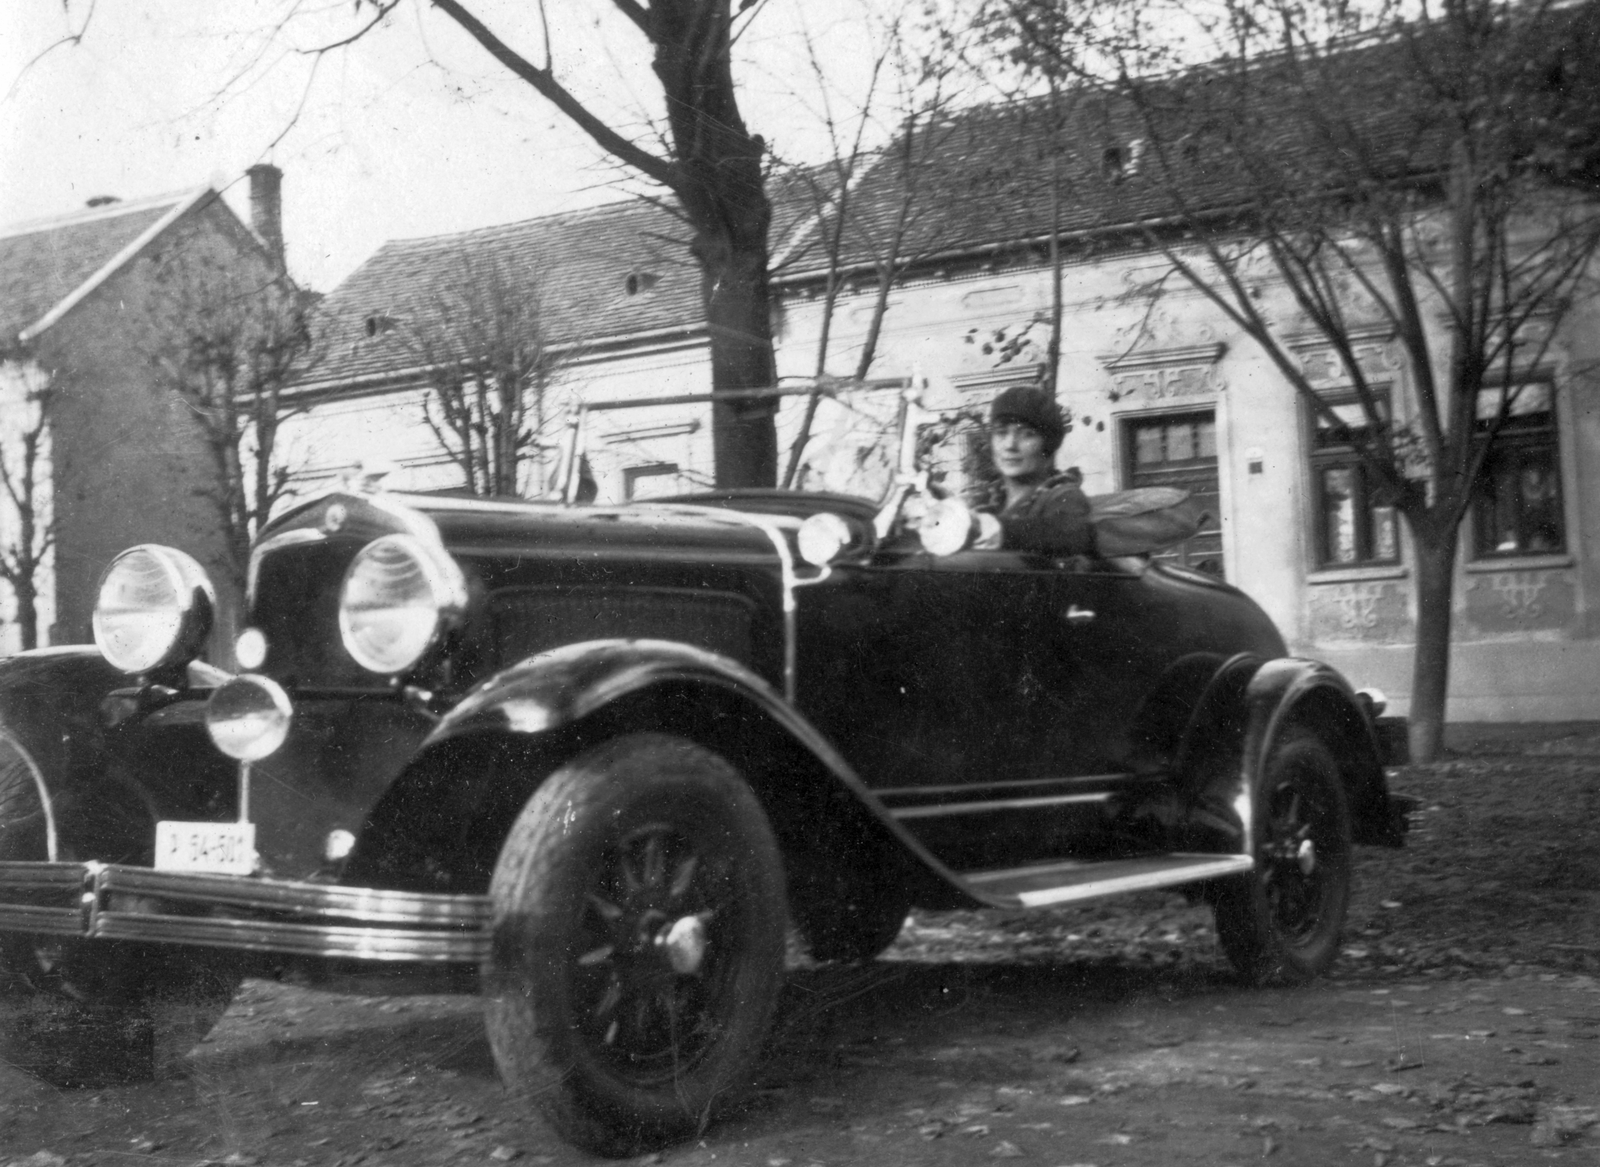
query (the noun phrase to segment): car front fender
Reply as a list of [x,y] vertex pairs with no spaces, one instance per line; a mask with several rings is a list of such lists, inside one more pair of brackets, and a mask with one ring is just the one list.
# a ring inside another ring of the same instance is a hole
[[423,743],[424,750],[449,740],[488,731],[540,735],[570,725],[629,695],[672,681],[687,681],[730,689],[775,712],[789,710],[774,689],[755,672],[725,656],[676,641],[644,639],[606,639],[574,643],[525,659],[479,685],[445,715]]
[[[576,643],[530,657],[476,687],[440,720],[373,815],[353,858],[353,870],[403,882],[419,863],[441,863],[454,871],[452,886],[471,891],[485,878],[503,828],[543,777],[605,735],[642,729],[681,734],[719,752],[742,773],[761,800],[787,850],[814,852],[827,835],[836,851],[879,854],[928,906],[974,906],[981,901],[962,889],[961,881],[890,815],[832,744],[764,678],[729,657],[674,641],[609,639]],[[416,854],[417,828],[425,812],[436,822],[445,803],[460,805],[463,825],[449,858]]]

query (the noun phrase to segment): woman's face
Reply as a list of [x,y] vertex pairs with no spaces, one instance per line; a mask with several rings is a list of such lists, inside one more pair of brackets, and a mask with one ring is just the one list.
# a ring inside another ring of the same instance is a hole
[[1032,426],[1018,421],[1000,420],[991,427],[991,451],[994,464],[1005,480],[1027,482],[1044,479],[1050,468],[1050,455],[1046,451],[1045,436]]

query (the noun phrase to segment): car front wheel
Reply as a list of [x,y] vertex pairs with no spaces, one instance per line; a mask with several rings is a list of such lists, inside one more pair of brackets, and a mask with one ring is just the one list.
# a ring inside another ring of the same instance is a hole
[[1248,875],[1227,881],[1217,889],[1214,914],[1219,938],[1230,961],[1246,980],[1258,984],[1305,982],[1327,970],[1337,955],[1351,887],[1351,827],[1347,800],[1336,761],[1322,741],[1309,728],[1289,727],[1271,747],[1252,794],[1255,869]]
[[547,779],[524,807],[504,844],[493,876],[494,942],[484,981],[489,1040],[499,1071],[509,1087],[533,1099],[563,1136],[590,1151],[615,1156],[634,1154],[694,1133],[747,1081],[767,1032],[781,986],[786,934],[784,875],[778,846],[761,805],[739,774],[721,757],[688,740],[657,733],[635,733],[611,740],[579,756]]

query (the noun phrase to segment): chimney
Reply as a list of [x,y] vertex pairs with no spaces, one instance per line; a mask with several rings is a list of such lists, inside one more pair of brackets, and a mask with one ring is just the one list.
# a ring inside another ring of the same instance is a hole
[[286,271],[281,209],[282,170],[269,163],[258,163],[246,171],[250,184],[250,225],[269,250],[279,275]]

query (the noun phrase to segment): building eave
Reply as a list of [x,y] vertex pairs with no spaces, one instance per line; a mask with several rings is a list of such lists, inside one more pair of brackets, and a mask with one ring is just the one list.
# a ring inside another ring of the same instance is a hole
[[[704,346],[710,334],[703,323],[617,335],[584,342],[567,342],[550,345],[551,351],[565,358],[572,367],[579,367],[620,351],[628,351],[638,355]],[[337,397],[360,396],[416,386],[424,381],[430,366],[422,364],[413,364],[350,377],[332,377],[295,383],[285,395],[300,403]]]

